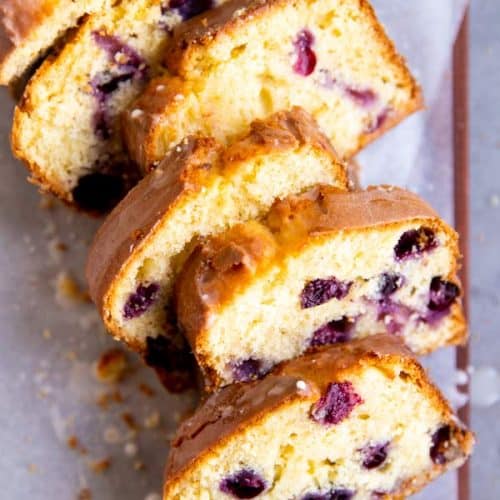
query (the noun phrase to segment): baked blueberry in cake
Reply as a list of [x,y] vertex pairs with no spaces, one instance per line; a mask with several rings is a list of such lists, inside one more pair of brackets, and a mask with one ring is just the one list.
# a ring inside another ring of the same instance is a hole
[[165,475],[164,500],[178,500],[188,498],[244,499],[350,500],[403,499],[416,492],[445,471],[460,466],[471,452],[474,440],[473,436],[458,420],[445,400],[399,338],[387,335],[375,335],[343,344],[323,347],[314,352],[284,363],[261,380],[230,385],[208,397],[191,417],[182,423],[173,441]]
[[64,200],[90,212],[106,212],[119,201],[140,177],[140,172],[125,151],[121,136],[120,114],[139,94],[150,78],[164,72],[161,62],[175,25],[222,1],[192,0],[136,0],[124,2],[115,2],[107,8],[86,18],[60,51],[46,60],[31,79],[15,112],[12,139],[13,152],[27,165],[35,182]]
[[295,105],[302,107],[312,114],[342,157],[350,157],[369,142],[422,106],[420,89],[366,0],[231,0],[223,5],[196,17],[174,29],[173,41],[167,48],[164,61],[170,73],[151,80],[143,93],[128,109],[124,116],[124,132],[131,157],[143,168],[148,169],[162,159],[166,151],[187,135],[199,133],[212,136],[223,143],[246,132],[249,122]]
[[[456,233],[422,200],[408,191],[390,186],[373,187],[365,191],[343,192],[324,186],[318,186],[309,192],[277,201],[264,219],[236,225],[224,233],[210,237],[199,243],[183,266],[176,283],[177,319],[211,385],[218,386],[261,375],[283,360],[290,359],[318,346],[345,342],[360,336],[385,332],[402,338],[415,353],[428,353],[440,347],[465,342],[466,330],[460,299],[460,285],[456,276],[459,252]],[[260,368],[244,378],[237,367],[251,359]]]
[[[198,238],[223,231],[235,224],[264,215],[276,199],[308,190],[318,182],[327,183],[342,191],[348,186],[345,168],[312,118],[301,109],[296,108],[289,111],[277,113],[266,120],[254,122],[248,135],[224,147],[210,137],[190,137],[181,142],[156,169],[146,176],[110,214],[97,234],[89,254],[87,273],[91,296],[98,306],[109,332],[143,353],[147,337],[163,336],[166,324],[176,324],[166,316],[171,305],[174,279]],[[242,374],[252,370],[251,362],[234,368]]]

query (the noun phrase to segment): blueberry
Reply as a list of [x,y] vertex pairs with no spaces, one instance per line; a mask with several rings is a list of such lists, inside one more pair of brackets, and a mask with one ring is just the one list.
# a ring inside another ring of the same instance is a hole
[[418,229],[409,230],[402,234],[397,244],[394,249],[396,259],[401,261],[410,258],[416,257],[437,247],[438,243],[434,231],[430,228],[423,226]]
[[355,321],[345,316],[338,320],[334,320],[324,325],[315,331],[310,342],[310,347],[319,346],[345,342],[349,340],[352,329]]
[[263,375],[262,365],[261,361],[251,358],[231,364],[232,372],[234,380],[238,382],[244,382],[256,379]]
[[159,285],[155,283],[152,283],[148,285],[140,284],[134,293],[130,294],[124,306],[123,315],[126,319],[131,319],[139,317],[146,312],[157,299],[159,290]]
[[329,384],[326,392],[313,407],[311,414],[312,419],[319,423],[326,425],[337,424],[349,416],[355,406],[363,402],[362,398],[355,392],[351,382],[338,382]]
[[371,444],[367,445],[360,450],[363,457],[362,466],[367,469],[372,469],[377,468],[384,463],[387,457],[388,453],[389,441],[381,444]]
[[161,6],[161,13],[163,16],[168,14],[170,10],[175,10],[181,17],[184,21],[189,19],[195,16],[200,14],[209,9],[213,6],[213,0],[171,0],[168,2],[163,2]]
[[379,280],[379,292],[382,297],[387,297],[391,295],[397,291],[404,283],[404,279],[402,275],[395,273],[383,273]]
[[301,30],[294,41],[294,46],[297,59],[293,66],[294,71],[301,76],[309,76],[315,69],[317,60],[315,52],[311,48],[314,43],[314,36],[308,29]]
[[74,202],[84,210],[91,212],[102,213],[109,211],[125,194],[125,187],[124,180],[121,176],[97,172],[93,172],[80,178],[72,193]]
[[345,489],[333,489],[327,492],[321,492],[309,493],[303,496],[301,500],[349,500],[354,497],[355,492]]
[[433,462],[440,465],[445,464],[447,460],[445,454],[447,448],[451,437],[451,429],[449,425],[444,425],[439,428],[432,436],[432,444],[430,450],[430,456]]
[[374,119],[368,126],[365,130],[365,133],[369,134],[377,132],[386,122],[389,117],[390,113],[390,111],[387,107],[377,114],[377,115]]
[[318,306],[334,298],[339,300],[344,298],[348,293],[352,284],[351,282],[345,282],[338,280],[334,277],[332,277],[325,279],[316,279],[308,282],[301,293],[301,306],[303,309]]
[[176,393],[182,392],[194,386],[196,378],[194,374],[195,367],[194,358],[187,344],[182,336],[178,335],[171,337],[162,335],[155,337],[146,337],[146,351],[144,357],[145,362],[156,370],[160,378],[169,391]]
[[440,277],[434,277],[431,282],[430,289],[430,295],[428,307],[431,311],[439,311],[437,312],[447,311],[456,300],[460,293],[459,288],[457,285],[451,282],[442,280]]
[[220,484],[220,491],[221,491],[234,497],[234,498],[245,499],[255,498],[266,489],[267,485],[265,480],[258,474],[254,470],[244,469],[222,480]]

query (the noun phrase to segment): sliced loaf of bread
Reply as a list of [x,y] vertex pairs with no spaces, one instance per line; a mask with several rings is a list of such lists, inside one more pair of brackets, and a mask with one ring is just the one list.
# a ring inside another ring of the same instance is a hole
[[344,166],[309,115],[297,108],[287,112],[277,113],[266,120],[254,122],[248,135],[225,147],[212,138],[194,137],[187,138],[174,148],[158,167],[141,181],[110,214],[96,235],[87,263],[87,276],[91,296],[98,306],[109,331],[140,353],[148,350],[148,339],[168,334],[169,316],[174,278],[199,237],[221,232],[235,224],[264,215],[276,199],[307,190],[318,182],[327,183],[339,189],[346,189],[347,183]]
[[460,287],[456,276],[459,252],[456,233],[423,201],[408,191],[391,187],[377,187],[365,191],[343,192],[322,185],[307,193],[276,202],[263,222],[251,221],[235,226],[225,233],[207,239],[198,245],[183,267],[176,285],[177,319],[208,379],[210,388],[260,376],[281,361],[292,358],[313,347],[340,342],[385,331],[402,337],[415,353],[426,353],[443,346],[465,342],[466,330],[460,299]]
[[166,53],[165,62],[171,74],[152,80],[142,95],[129,109],[124,117],[124,132],[131,156],[142,167],[147,169],[161,160],[167,150],[187,135],[195,133],[212,136],[224,143],[242,134],[253,120],[296,105],[301,106],[314,116],[341,156],[350,157],[370,141],[422,106],[420,89],[366,0],[232,0],[222,6],[190,20],[174,32],[174,39]]
[[262,380],[229,386],[210,396],[191,417],[182,424],[173,441],[165,475],[164,500],[253,498],[275,500],[291,499],[304,500],[401,500],[416,492],[441,474],[464,463],[473,448],[474,437],[458,420],[438,390],[430,381],[422,368],[398,339],[386,336],[376,336],[338,346],[328,347],[283,364]]

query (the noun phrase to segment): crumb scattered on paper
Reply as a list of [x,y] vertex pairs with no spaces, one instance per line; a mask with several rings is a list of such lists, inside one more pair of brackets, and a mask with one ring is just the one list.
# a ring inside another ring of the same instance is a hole
[[60,271],[56,278],[56,301],[60,306],[66,307],[69,305],[74,305],[84,303],[88,303],[90,300],[87,292],[83,290],[71,275],[66,271]]
[[123,379],[129,366],[125,353],[120,349],[111,349],[103,353],[102,353],[95,366],[95,374],[98,380],[105,383],[118,383]]
[[89,467],[93,472],[97,474],[101,474],[105,472],[110,468],[111,464],[111,457],[107,457],[102,459],[96,460],[92,460],[88,462]]

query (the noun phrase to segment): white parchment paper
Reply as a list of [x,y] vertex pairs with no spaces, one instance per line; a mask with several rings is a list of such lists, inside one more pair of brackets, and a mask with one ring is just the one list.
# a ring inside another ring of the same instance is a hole
[[[168,448],[167,439],[172,433],[181,414],[192,405],[192,397],[167,395],[152,375],[130,354],[131,373],[119,387],[124,402],[109,404],[106,410],[96,404],[96,398],[114,389],[96,381],[90,367],[104,349],[116,345],[104,332],[92,304],[62,303],[55,293],[55,279],[61,270],[69,271],[83,286],[83,265],[88,244],[99,222],[60,207],[40,209],[40,195],[25,180],[27,173],[11,156],[8,142],[13,104],[5,91],[0,91],[0,161],[2,166],[0,189],[0,321],[2,340],[0,351],[0,499],[28,498],[45,500],[74,499],[87,487],[95,499],[143,499],[161,491],[162,471]],[[387,29],[409,61],[424,88],[428,110],[413,117],[368,148],[359,158],[363,167],[362,180],[364,184],[391,183],[410,187],[423,195],[451,222],[453,215],[450,57],[452,44],[466,0],[374,0],[374,4]],[[448,348],[425,361],[442,387],[453,396],[454,351]],[[456,476],[451,472],[422,493],[419,498],[438,500],[456,498]],[[104,458],[110,458],[110,469],[98,475],[89,465]],[[67,441],[72,436],[77,437],[86,453],[68,448]],[[137,431],[124,424],[123,413],[130,413],[137,423]],[[137,389],[144,381],[155,391],[152,397]],[[156,411],[161,414],[160,425],[152,426]],[[60,242],[68,248],[63,252]]]

